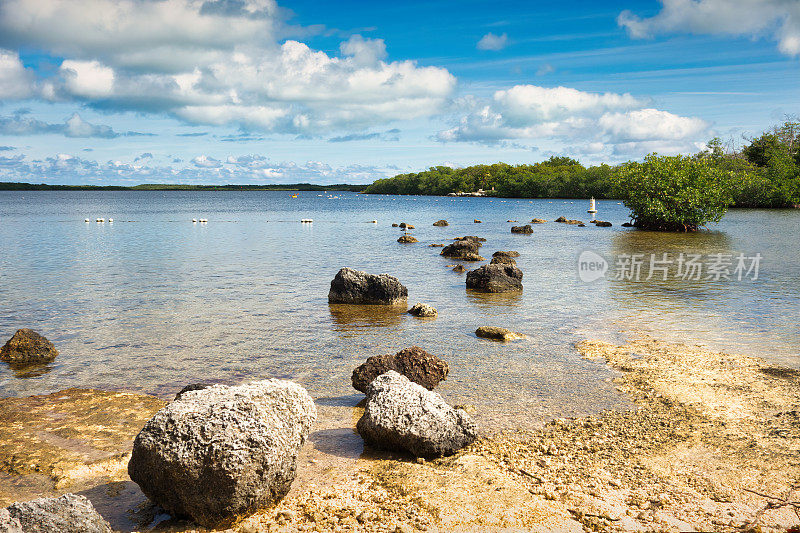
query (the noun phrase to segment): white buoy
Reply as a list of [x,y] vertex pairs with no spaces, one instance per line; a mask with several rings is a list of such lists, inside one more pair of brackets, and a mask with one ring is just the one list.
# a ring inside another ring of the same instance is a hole
[[587,212],[587,213],[592,214],[598,213],[595,205],[595,199],[592,197],[590,200],[590,206],[588,211]]

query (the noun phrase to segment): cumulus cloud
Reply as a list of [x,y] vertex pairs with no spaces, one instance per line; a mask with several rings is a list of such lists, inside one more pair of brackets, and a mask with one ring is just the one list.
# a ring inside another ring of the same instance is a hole
[[437,133],[437,140],[445,142],[473,142],[487,144],[519,145],[519,141],[531,141],[545,139],[556,139],[566,143],[577,153],[611,154],[619,152],[618,146],[627,145],[628,152],[649,147],[657,151],[674,152],[684,149],[696,150],[696,142],[709,137],[709,124],[698,118],[684,117],[651,107],[651,101],[627,94],[586,92],[564,87],[548,88],[530,85],[519,85],[506,90],[496,91],[490,100],[465,98],[458,102],[462,111],[452,128]]
[[800,3],[796,0],[661,0],[663,6],[660,12],[653,17],[641,18],[630,11],[623,11],[618,18],[618,22],[633,38],[646,38],[665,33],[685,33],[743,36],[768,36],[777,41],[780,52],[792,56],[800,55]]
[[152,135],[133,131],[117,132],[110,126],[89,123],[82,119],[78,113],[73,114],[62,123],[49,123],[34,118],[25,110],[21,110],[9,116],[0,116],[0,135],[26,135],[57,134],[73,138],[95,138],[112,139],[121,137]]
[[32,73],[24,67],[20,60],[19,56],[16,52],[0,49],[0,100],[24,99],[33,95],[34,89],[34,77]]
[[373,140],[392,141],[398,141],[400,130],[395,128],[383,132],[359,133],[351,134],[329,138],[328,142],[335,143],[357,141]]
[[[203,155],[195,157],[188,166],[176,166],[184,161],[177,158],[172,161],[173,165],[153,165],[151,158],[136,157],[132,162],[120,161],[97,161],[63,153],[41,159],[31,159],[22,154],[9,157],[0,156],[0,165],[4,178],[9,181],[61,183],[137,184],[151,182],[165,183],[232,184],[255,183],[296,183],[300,182],[321,183],[371,183],[374,179],[397,174],[398,168],[360,165],[334,167],[319,161],[300,163],[289,161],[273,161],[263,155],[246,155],[232,156],[219,160]],[[198,166],[197,161],[205,162]]]
[[507,34],[497,35],[489,32],[479,40],[476,46],[477,50],[499,51],[503,49],[507,46],[508,40]]
[[388,61],[384,40],[354,35],[340,45],[339,56],[313,49],[298,40],[279,41],[283,25],[281,11],[272,0],[92,0],[88,3],[68,0],[6,0],[0,4],[0,47],[39,49],[64,58],[56,75],[41,83],[41,95],[51,101],[78,101],[96,109],[168,114],[190,124],[218,126],[231,125],[257,131],[310,135],[319,135],[338,130],[361,130],[396,120],[430,116],[440,112],[455,89],[455,78],[444,68],[418,66],[414,61]]

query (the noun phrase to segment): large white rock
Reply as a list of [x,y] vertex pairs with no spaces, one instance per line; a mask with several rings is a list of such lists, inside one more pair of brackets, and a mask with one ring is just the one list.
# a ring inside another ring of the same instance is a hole
[[95,509],[89,500],[85,497],[73,494],[66,494],[55,498],[42,498],[26,502],[17,502],[0,511],[0,532],[5,533],[112,533],[109,525]]
[[316,409],[312,399],[302,387],[289,381],[269,379],[232,387],[215,385],[202,389],[183,392],[180,397],[158,412],[136,437],[128,470],[130,476],[150,499],[174,515],[190,517],[201,525],[212,527],[228,525],[285,496],[295,478],[297,455],[309,434],[316,415]]
[[409,452],[416,456],[430,457],[451,454],[477,439],[477,426],[465,411],[450,407],[438,393],[428,390],[395,371],[389,371],[375,378],[367,389],[367,401],[364,414],[357,423],[357,430],[365,441],[375,447]]

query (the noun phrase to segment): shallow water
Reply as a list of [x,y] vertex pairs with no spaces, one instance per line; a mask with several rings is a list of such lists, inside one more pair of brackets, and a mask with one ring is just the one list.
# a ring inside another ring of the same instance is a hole
[[[265,377],[292,378],[307,387],[323,410],[347,420],[360,397],[350,386],[350,372],[367,357],[417,344],[449,361],[452,374],[439,388],[451,403],[476,405],[484,427],[497,428],[532,423],[546,416],[571,416],[618,406],[622,401],[609,382],[614,374],[599,363],[582,360],[571,346],[584,338],[618,339],[632,331],[758,355],[780,364],[799,367],[800,251],[797,246],[800,210],[732,210],[713,231],[687,235],[641,232],[620,227],[628,211],[616,202],[598,201],[598,218],[614,222],[613,228],[578,227],[552,223],[534,226],[534,235],[511,235],[507,220],[554,219],[560,215],[589,221],[586,201],[372,196],[343,193],[300,193],[296,200],[285,192],[0,192],[0,341],[20,327],[32,327],[53,341],[61,353],[51,366],[23,373],[0,365],[0,396],[30,395],[74,387],[133,390],[168,397],[188,382],[233,382]],[[642,281],[601,279],[588,284],[578,279],[577,257],[584,250],[593,250],[612,263],[623,254],[680,253],[762,255],[758,280]],[[440,249],[427,247],[466,234],[488,238],[481,251],[487,259],[496,250],[518,250],[525,291],[516,295],[483,295],[465,291],[464,276],[450,271],[453,261],[439,256]],[[423,301],[437,307],[440,318],[426,321],[383,309],[328,305],[329,282],[342,266],[397,276],[409,289],[409,304]],[[527,334],[528,339],[503,345],[475,338],[474,331],[479,325],[498,325]],[[418,244],[400,245],[392,221],[414,223]],[[114,223],[84,223],[86,218],[113,217]],[[441,217],[450,221],[450,227],[432,227]],[[192,218],[208,218],[208,224],[191,223]],[[314,218],[314,224],[300,224],[301,218]]]

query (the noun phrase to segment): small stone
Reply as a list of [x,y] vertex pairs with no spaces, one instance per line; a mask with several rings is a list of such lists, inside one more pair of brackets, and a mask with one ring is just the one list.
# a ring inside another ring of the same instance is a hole
[[474,219],[474,223],[482,223],[482,221],[477,219]]
[[407,312],[413,316],[423,318],[434,318],[438,316],[437,310],[432,306],[427,304],[421,303],[417,303]]
[[478,337],[505,342],[508,341],[524,338],[524,334],[514,332],[505,328],[493,326],[481,326],[474,332]]
[[433,227],[434,226],[442,227],[447,226],[450,224],[445,220],[443,219],[433,223]]
[[538,218],[533,218],[530,223],[533,224],[542,224],[547,222],[546,220]]
[[466,269],[464,265],[459,264],[452,268],[454,269],[451,269],[455,272],[462,273],[466,271]]
[[56,349],[52,342],[33,330],[24,328],[18,329],[15,333],[0,350],[0,360],[13,364],[20,365],[42,364],[53,361],[59,353]]
[[399,243],[415,243],[419,241],[414,237],[412,235],[404,234],[396,241]]
[[512,226],[511,229],[511,233],[524,234],[532,234],[533,232],[531,225],[526,225],[522,226]]

